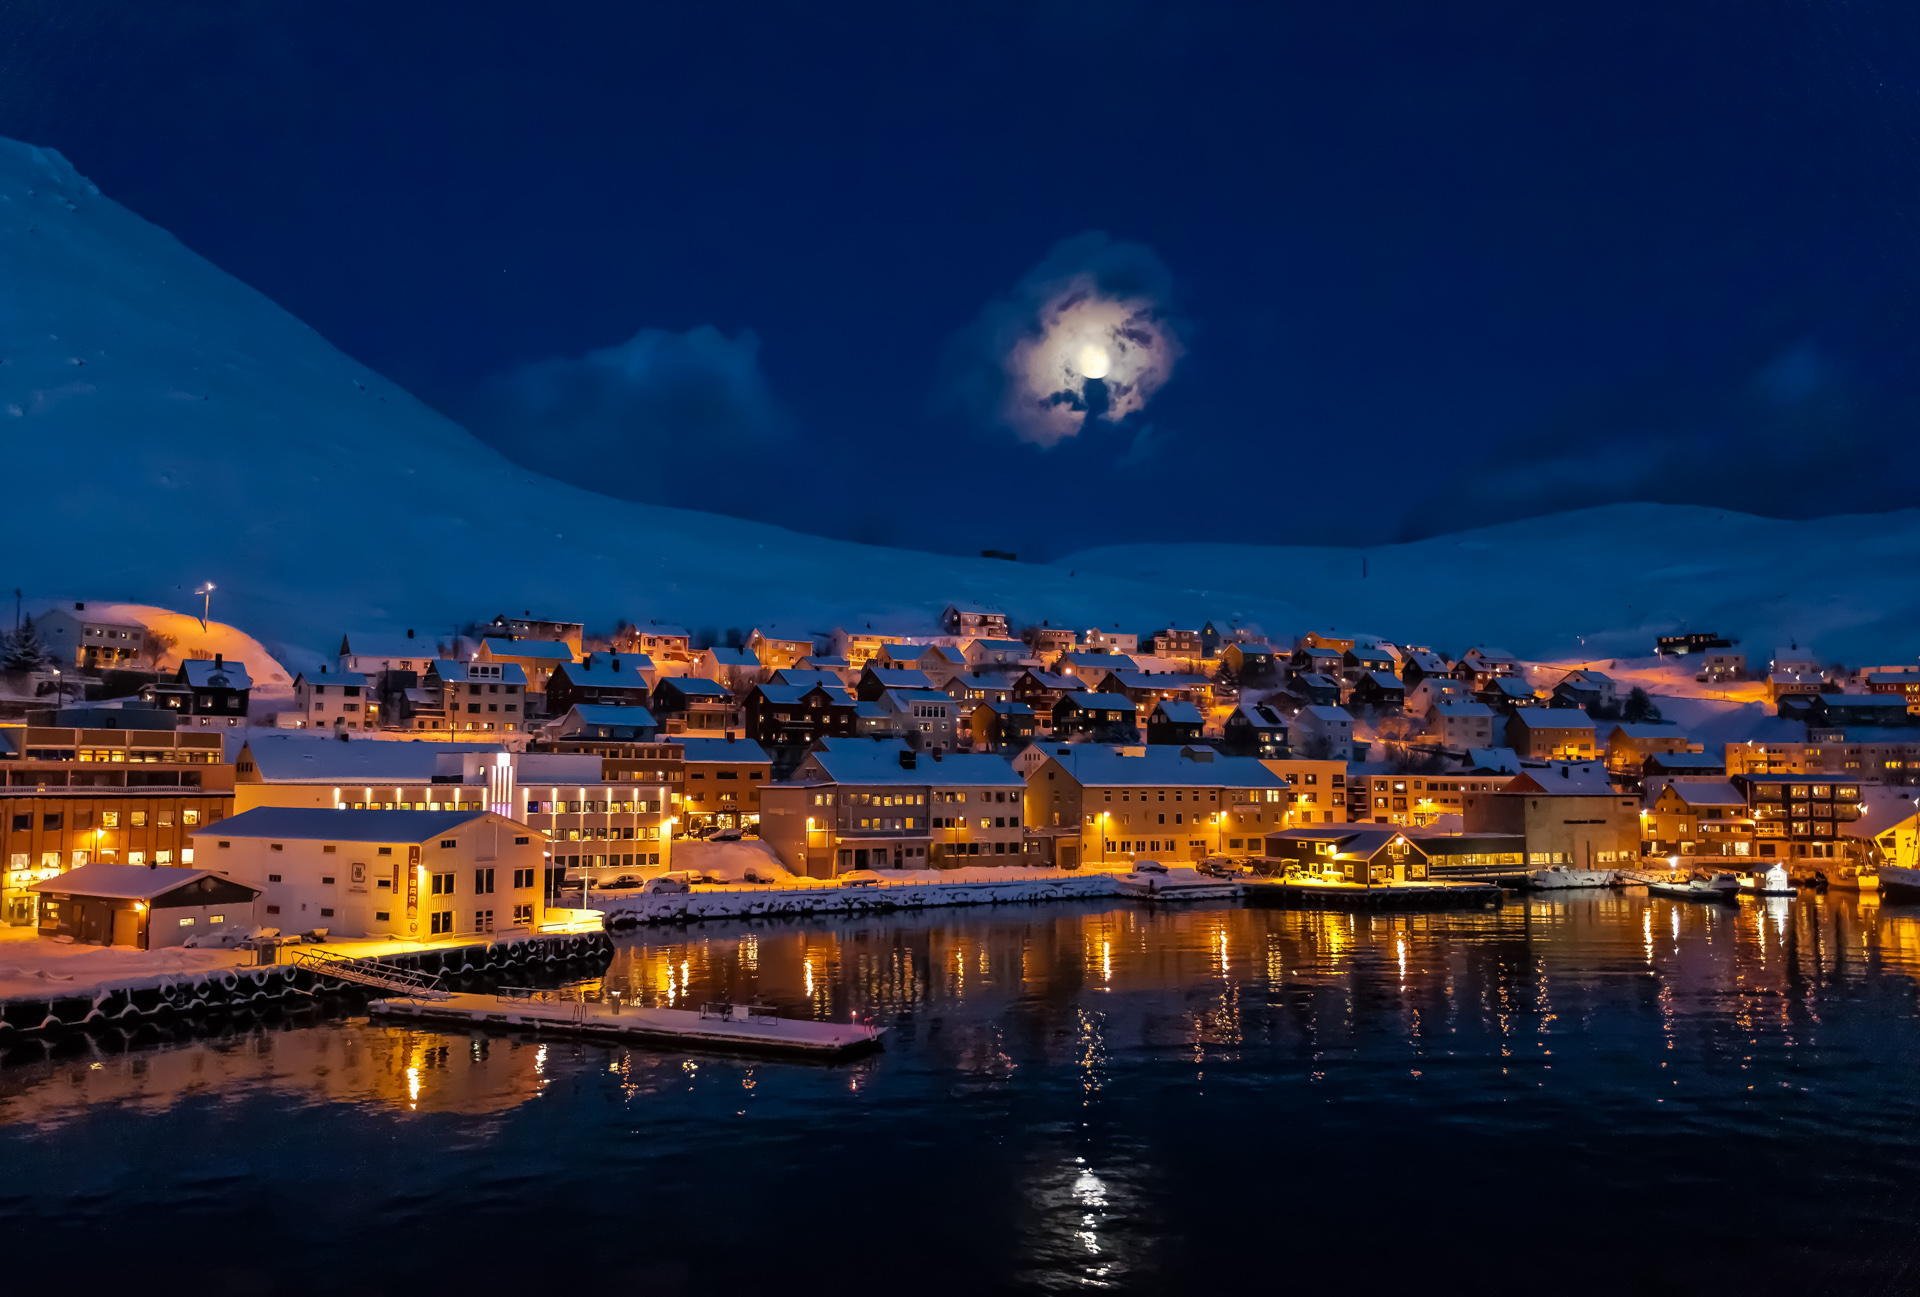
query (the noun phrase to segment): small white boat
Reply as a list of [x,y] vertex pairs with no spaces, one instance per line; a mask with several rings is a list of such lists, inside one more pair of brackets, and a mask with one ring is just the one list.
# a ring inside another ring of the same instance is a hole
[[1562,864],[1531,871],[1526,878],[1526,884],[1532,890],[1582,890],[1611,888],[1619,885],[1618,871],[1610,870],[1576,868]]
[[1738,878],[1731,874],[1721,873],[1705,877],[1696,876],[1678,879],[1651,880],[1646,884],[1650,894],[1677,900],[1691,900],[1715,902],[1736,901],[1741,889]]
[[1738,886],[1743,893],[1750,895],[1784,897],[1795,896],[1796,892],[1786,867],[1782,864],[1776,864],[1762,873],[1738,875]]

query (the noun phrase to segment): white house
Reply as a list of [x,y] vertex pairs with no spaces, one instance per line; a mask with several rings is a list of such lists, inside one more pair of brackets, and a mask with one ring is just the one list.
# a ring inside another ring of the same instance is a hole
[[365,677],[356,673],[329,673],[324,670],[314,674],[298,673],[293,683],[294,705],[290,711],[281,713],[277,721],[282,728],[334,731],[365,731],[377,728],[377,708]]
[[1289,735],[1290,744],[1297,752],[1310,757],[1337,760],[1352,760],[1354,718],[1342,708],[1325,705],[1306,705],[1293,715]]
[[34,628],[56,665],[66,668],[97,669],[130,666],[136,663],[146,643],[146,628],[137,622],[118,621],[89,614],[85,601],[76,601],[69,607],[57,608],[33,618]]
[[489,811],[362,810],[259,806],[193,832],[198,867],[259,890],[257,922],[291,933],[325,929],[332,937],[384,937],[402,939],[471,936],[537,928],[543,921],[544,834]]

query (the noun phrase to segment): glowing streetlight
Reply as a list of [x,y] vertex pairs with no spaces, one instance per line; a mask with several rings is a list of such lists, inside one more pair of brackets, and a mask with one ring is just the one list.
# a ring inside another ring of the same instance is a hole
[[210,598],[217,586],[212,582],[208,581],[195,588],[194,594],[203,598],[203,613],[200,621],[204,632],[209,631],[210,613]]

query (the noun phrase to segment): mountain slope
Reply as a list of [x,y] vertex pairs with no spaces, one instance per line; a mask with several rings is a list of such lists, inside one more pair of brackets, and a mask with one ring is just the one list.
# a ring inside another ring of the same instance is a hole
[[[1650,628],[1715,622],[1759,638],[1798,633],[1837,653],[1909,652],[1893,631],[1913,622],[1913,565],[1920,522],[1913,514],[1802,525],[1651,506],[1598,510],[1370,552],[1364,581],[1358,551],[1151,544],[1097,550],[1053,565],[1015,564],[867,547],[702,513],[619,502],[528,473],[347,356],[269,301],[101,195],[58,154],[0,139],[0,431],[13,481],[0,529],[13,583],[29,591],[187,607],[196,582],[218,582],[218,614],[275,644],[322,649],[345,627],[442,629],[505,609],[547,609],[601,624],[656,617],[714,629],[771,622],[808,629],[929,616],[950,600],[994,602],[1019,617],[1136,628],[1211,618],[1255,623],[1278,635],[1335,622],[1460,648],[1469,640],[1497,640],[1522,653],[1573,652],[1579,635],[1606,652],[1639,649]],[[1872,535],[1872,562],[1856,564],[1839,541]],[[963,509],[964,489],[928,510]],[[1231,501],[1232,482],[1195,496]]]

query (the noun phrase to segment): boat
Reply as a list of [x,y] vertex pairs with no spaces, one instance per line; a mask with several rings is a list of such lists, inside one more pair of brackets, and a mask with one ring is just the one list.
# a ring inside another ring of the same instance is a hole
[[1556,865],[1531,871],[1526,875],[1526,886],[1532,890],[1578,890],[1611,888],[1619,885],[1619,876],[1616,870],[1586,869],[1562,865]]
[[1885,900],[1897,902],[1911,902],[1920,901],[1920,868],[1882,864],[1878,869],[1879,891]]
[[1741,889],[1738,878],[1733,874],[1719,873],[1707,877],[1693,876],[1684,878],[1647,880],[1646,885],[1650,894],[1671,899],[1716,902],[1736,901]]
[[1796,896],[1796,891],[1784,864],[1776,864],[1762,873],[1737,875],[1739,891],[1749,895],[1783,897]]
[[1132,870],[1118,879],[1116,885],[1121,895],[1154,903],[1182,902],[1237,898],[1241,892],[1239,884],[1202,875],[1191,867],[1170,869],[1156,860],[1137,860]]

